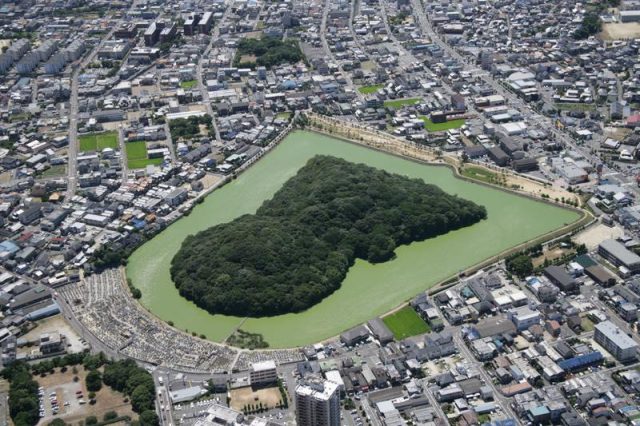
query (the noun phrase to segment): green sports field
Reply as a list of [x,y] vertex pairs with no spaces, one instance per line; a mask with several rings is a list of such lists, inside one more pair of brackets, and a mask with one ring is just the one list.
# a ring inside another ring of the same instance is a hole
[[383,321],[393,333],[396,340],[401,340],[413,336],[429,332],[430,328],[426,322],[419,316],[411,306],[405,306],[405,307],[390,315],[383,318]]
[[452,120],[441,123],[433,123],[428,117],[422,116],[421,118],[425,124],[425,129],[430,132],[446,131],[447,130],[460,128],[461,126],[465,124],[465,119],[460,119]]
[[100,151],[106,148],[118,149],[118,139],[117,132],[113,131],[98,133],[92,133],[79,136],[80,151],[84,152],[95,151]]
[[375,84],[377,85],[362,86],[358,88],[358,91],[363,94],[370,94],[375,93],[385,85],[381,84]]
[[127,158],[127,164],[129,169],[137,169],[144,168],[148,165],[158,165],[162,164],[163,160],[162,158],[157,158],[149,159],[147,156],[147,149],[145,141],[135,141],[133,142],[128,142],[125,146]]
[[385,107],[398,109],[406,105],[413,105],[419,102],[421,100],[418,98],[406,98],[408,99],[404,99],[388,100],[383,103]]

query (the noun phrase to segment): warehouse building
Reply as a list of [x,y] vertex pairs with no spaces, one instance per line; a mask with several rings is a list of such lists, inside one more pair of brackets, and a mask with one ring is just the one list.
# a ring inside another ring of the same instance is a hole
[[368,327],[372,332],[373,336],[383,345],[392,341],[393,341],[394,337],[392,332],[380,318],[375,318],[367,322]]

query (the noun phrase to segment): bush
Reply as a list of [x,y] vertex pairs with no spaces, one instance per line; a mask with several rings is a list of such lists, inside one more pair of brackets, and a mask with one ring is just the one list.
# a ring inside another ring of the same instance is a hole
[[108,412],[104,414],[103,420],[106,421],[112,420],[117,418],[118,416],[116,412],[114,411],[108,411]]
[[98,422],[98,420],[96,416],[90,416],[85,419],[85,424],[88,425],[96,425]]

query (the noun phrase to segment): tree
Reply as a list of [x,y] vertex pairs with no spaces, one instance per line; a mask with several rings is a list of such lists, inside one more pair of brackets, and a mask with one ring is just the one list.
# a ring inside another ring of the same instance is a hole
[[522,279],[533,272],[533,266],[531,258],[528,255],[521,254],[507,261],[507,270]]
[[133,410],[139,413],[141,413],[147,410],[152,410],[154,403],[154,389],[146,385],[140,385],[135,388],[131,394],[131,402]]
[[151,410],[147,410],[143,412],[140,415],[139,419],[141,426],[157,426],[159,423],[159,421],[155,411]]
[[573,37],[578,40],[587,38],[600,32],[602,27],[602,22],[598,14],[598,13],[592,12],[585,14],[582,22],[580,26],[574,33]]
[[85,424],[88,425],[96,425],[98,422],[98,420],[96,416],[88,416],[85,420]]
[[371,167],[325,156],[317,156],[312,159],[253,215],[244,215],[228,223],[218,225],[186,238],[171,263],[171,276],[180,294],[211,313],[254,317],[300,312],[314,305],[340,287],[351,265],[359,258],[375,263],[390,260],[398,246],[432,237],[473,224],[485,218],[487,213],[484,207],[445,193],[438,188],[422,181],[388,173]]
[[64,426],[68,425],[61,419],[57,418],[48,423],[48,426]]
[[87,390],[91,392],[96,392],[100,390],[102,386],[102,377],[101,373],[97,370],[91,370],[87,375],[85,380],[86,384]]

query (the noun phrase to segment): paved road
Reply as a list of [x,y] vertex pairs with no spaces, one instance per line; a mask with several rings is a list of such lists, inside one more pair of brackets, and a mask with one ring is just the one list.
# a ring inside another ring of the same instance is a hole
[[[345,72],[341,64],[336,59],[332,51],[326,38],[328,16],[331,9],[332,0],[325,0],[320,28],[320,35],[323,48],[328,56],[329,62],[338,63],[339,69],[346,82],[348,87],[352,89],[359,99],[363,99],[363,95],[358,91],[352,80],[349,72]],[[354,13],[354,6],[352,5],[350,10],[349,27],[353,33],[352,25]],[[359,38],[355,37],[355,41]]]
[[120,150],[122,170],[121,174],[122,178],[122,184],[126,183],[128,176],[128,163],[125,144],[125,138],[124,129],[121,124],[118,128],[118,141]]
[[197,78],[198,88],[202,96],[202,99],[205,104],[208,113],[212,118],[212,124],[216,140],[216,142],[221,143],[220,133],[215,121],[215,118],[208,91],[204,81],[203,62],[208,57],[213,45],[214,41],[218,40],[220,33],[220,27],[226,20],[231,12],[231,8],[227,2],[226,4],[226,8],[222,17],[215,25],[211,35],[209,43],[200,57],[197,66]]
[[[116,30],[129,14],[124,12],[121,19],[112,23],[111,29],[92,50],[79,64],[74,64],[74,67],[71,78],[71,91],[69,103],[70,104],[68,142],[68,182],[65,200],[70,200],[75,194],[77,186],[77,156],[79,149],[77,132],[78,120],[78,86],[79,84],[78,79],[80,74],[88,64],[92,62],[105,42],[111,38]],[[140,0],[134,0],[130,7],[130,11],[136,8]]]

